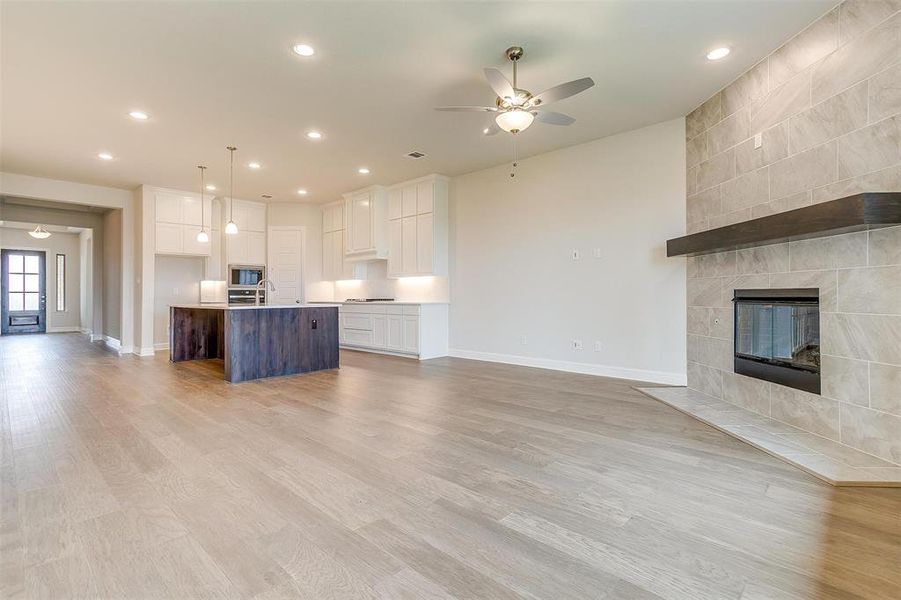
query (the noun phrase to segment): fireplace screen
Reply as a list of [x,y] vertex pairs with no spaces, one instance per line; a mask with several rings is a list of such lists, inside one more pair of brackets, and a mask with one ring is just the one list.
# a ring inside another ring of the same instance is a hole
[[735,372],[819,394],[820,350],[818,289],[797,289],[785,290],[769,289],[765,290],[735,290],[735,327],[734,338]]

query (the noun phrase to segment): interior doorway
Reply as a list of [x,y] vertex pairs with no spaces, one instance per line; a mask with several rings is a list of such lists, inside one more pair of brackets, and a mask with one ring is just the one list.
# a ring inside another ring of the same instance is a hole
[[46,333],[46,253],[42,251],[3,249],[0,253],[0,281],[2,281],[2,299],[0,303],[0,334],[4,335],[28,333]]

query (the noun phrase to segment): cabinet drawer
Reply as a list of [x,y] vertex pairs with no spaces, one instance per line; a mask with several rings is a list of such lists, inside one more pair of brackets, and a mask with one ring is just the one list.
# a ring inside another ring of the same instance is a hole
[[372,332],[372,316],[367,314],[346,314],[342,316],[342,326],[348,330],[363,330]]
[[420,315],[420,305],[405,305],[401,308],[403,308],[403,315],[413,315],[417,316]]
[[344,343],[350,345],[373,346],[373,331],[366,331],[350,329],[346,329],[344,333]]
[[386,313],[396,315],[402,315],[404,311],[404,305],[386,305]]

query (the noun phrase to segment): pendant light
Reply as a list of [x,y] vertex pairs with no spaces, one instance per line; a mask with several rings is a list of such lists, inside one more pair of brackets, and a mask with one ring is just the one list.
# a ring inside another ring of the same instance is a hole
[[207,167],[205,166],[200,166],[196,167],[200,170],[200,182],[201,204],[201,228],[196,237],[197,242],[204,243],[208,243],[210,238],[205,229],[205,220],[204,177],[204,173]]
[[229,199],[229,220],[224,230],[226,234],[234,235],[238,233],[238,228],[233,219],[233,202],[234,180],[234,152],[237,148],[233,146],[228,146],[227,149],[230,153],[230,176]]
[[29,231],[29,235],[37,239],[45,239],[50,237],[52,234],[40,225],[38,225],[33,231]]

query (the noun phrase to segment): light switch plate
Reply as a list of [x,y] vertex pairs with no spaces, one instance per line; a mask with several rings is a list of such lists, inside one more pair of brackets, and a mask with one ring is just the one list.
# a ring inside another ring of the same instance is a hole
[[579,250],[578,249],[574,249],[571,256],[573,261],[580,260],[581,256],[581,254]]
[[759,150],[762,146],[762,133],[757,133],[754,137],[754,148]]
[[594,248],[593,253],[594,259],[598,259],[602,258],[602,249],[600,248]]

